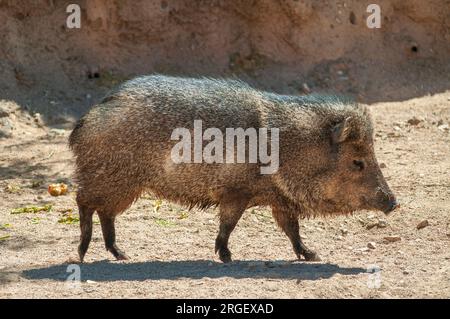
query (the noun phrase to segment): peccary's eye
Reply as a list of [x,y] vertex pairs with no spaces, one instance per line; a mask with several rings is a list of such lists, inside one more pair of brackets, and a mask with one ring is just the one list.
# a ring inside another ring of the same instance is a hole
[[353,164],[356,166],[358,170],[362,171],[365,167],[365,163],[363,161],[359,160],[355,160],[354,159]]

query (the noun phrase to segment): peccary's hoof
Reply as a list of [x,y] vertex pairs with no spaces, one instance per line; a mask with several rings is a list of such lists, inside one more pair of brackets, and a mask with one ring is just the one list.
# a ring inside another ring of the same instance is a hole
[[82,262],[84,261],[79,258],[73,257],[68,258],[64,263],[67,264],[75,264],[84,263]]
[[304,256],[306,261],[310,261],[315,262],[321,261],[320,257],[315,253],[316,252],[311,251],[303,253],[303,257]]
[[220,250],[219,252],[219,256],[220,260],[224,263],[230,263],[232,261],[231,256],[231,252],[229,250],[223,251],[225,250]]
[[129,260],[130,258],[128,256],[121,254],[115,257],[117,258],[115,259],[120,260]]
[[84,260],[85,253],[81,251],[80,247],[78,250],[78,253],[79,259],[77,263],[78,263],[82,264]]
[[112,248],[114,249],[110,249],[110,250],[116,259],[117,260],[129,260],[130,258],[124,253],[118,249],[116,248]]

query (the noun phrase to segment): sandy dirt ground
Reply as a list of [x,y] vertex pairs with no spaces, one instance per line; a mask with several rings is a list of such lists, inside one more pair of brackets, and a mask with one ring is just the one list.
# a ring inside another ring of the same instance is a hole
[[[162,298],[233,298],[238,297],[269,298],[377,298],[450,297],[450,91],[405,101],[374,104],[371,108],[376,125],[376,150],[384,173],[403,206],[387,218],[382,213],[358,212],[354,216],[301,221],[301,233],[306,244],[320,254],[322,261],[315,263],[296,261],[288,239],[276,226],[267,208],[247,210],[231,237],[230,246],[235,262],[223,265],[214,254],[214,241],[218,228],[217,210],[191,211],[164,201],[160,202],[149,195],[139,200],[117,221],[118,244],[132,259],[118,263],[104,248],[100,226],[96,217],[93,239],[84,264],[80,267],[81,283],[77,286],[65,282],[69,274],[67,260],[75,256],[79,233],[75,200],[76,185],[72,183],[73,158],[67,146],[68,131],[39,126],[40,122],[18,110],[10,112],[9,117],[15,124],[13,137],[0,140],[0,298],[109,298],[113,297]],[[69,194],[53,198],[47,192],[47,185],[61,181],[69,185]],[[22,207],[52,205],[49,212],[11,214],[12,210]],[[429,225],[419,230],[416,225],[426,220]],[[13,102],[1,101],[4,107],[14,108]],[[389,236],[398,236],[400,240],[392,242],[385,240]]]

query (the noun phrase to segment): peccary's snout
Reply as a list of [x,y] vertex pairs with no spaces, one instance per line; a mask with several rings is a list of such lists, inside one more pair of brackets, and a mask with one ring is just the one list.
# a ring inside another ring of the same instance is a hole
[[385,182],[383,186],[384,187],[379,188],[377,194],[379,206],[378,208],[382,211],[387,215],[391,213],[393,211],[400,206],[395,196],[391,190],[389,188]]
[[395,197],[392,194],[392,196],[388,201],[386,206],[386,210],[385,208],[384,212],[387,216],[389,214],[397,208],[401,206],[400,205],[397,201]]
[[396,197],[386,182],[381,172],[380,172],[377,179],[378,181],[378,185],[375,198],[377,203],[376,205],[378,209],[382,211],[387,215],[389,214],[400,206],[399,202],[397,201]]

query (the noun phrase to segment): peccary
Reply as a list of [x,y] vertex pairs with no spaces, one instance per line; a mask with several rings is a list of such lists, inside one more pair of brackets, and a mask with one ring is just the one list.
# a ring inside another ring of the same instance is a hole
[[[220,227],[214,248],[223,262],[231,262],[231,254],[228,245],[230,235],[245,210],[254,206],[269,206],[277,223],[290,239],[297,258],[312,261],[320,260],[317,254],[304,245],[299,234],[299,218],[329,215],[349,214],[357,210],[379,210],[388,213],[395,209],[398,205],[381,172],[374,153],[372,122],[367,107],[337,97],[316,95],[302,96],[280,95],[258,90],[241,81],[203,78],[183,78],[154,75],[135,78],[118,87],[80,119],[69,138],[71,148],[76,156],[76,169],[75,178],[78,183],[77,202],[79,208],[81,235],[78,253],[82,263],[91,238],[93,213],[97,211],[100,220],[106,248],[118,259],[128,258],[116,245],[114,224],[116,216],[124,211],[145,191],[161,198],[186,206],[203,208],[219,206]],[[201,119],[204,127],[213,127],[223,131],[227,128],[279,128],[279,169],[272,174],[260,174],[261,163],[176,163],[171,159],[171,151],[176,142],[170,138],[173,130],[180,127],[192,130],[194,121]]]

